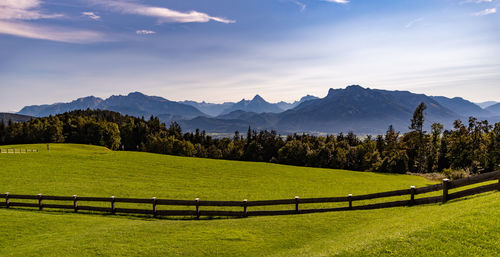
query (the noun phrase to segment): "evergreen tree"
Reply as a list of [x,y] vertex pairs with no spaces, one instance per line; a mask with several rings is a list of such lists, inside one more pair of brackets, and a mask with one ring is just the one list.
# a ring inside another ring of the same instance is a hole
[[417,138],[414,146],[416,151],[416,156],[414,164],[416,171],[421,173],[424,172],[426,166],[425,165],[426,158],[425,154],[424,135],[423,127],[424,123],[424,112],[427,107],[424,102],[421,102],[414,111],[413,116],[411,120],[411,124],[409,128],[411,131],[415,132]]

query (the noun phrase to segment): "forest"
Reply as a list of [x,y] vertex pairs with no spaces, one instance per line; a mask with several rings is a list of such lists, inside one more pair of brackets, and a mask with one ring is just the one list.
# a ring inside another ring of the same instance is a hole
[[424,131],[424,112],[427,107],[422,102],[415,110],[413,117],[409,122],[409,133],[396,132],[390,124],[385,135],[359,137],[353,133],[322,136],[317,136],[306,134],[279,135],[276,131],[256,131],[249,128],[245,135],[236,131],[233,137],[215,138],[202,131],[183,133],[182,129],[175,121],[168,126],[152,115],[149,119],[133,117],[110,111],[94,110],[79,110],[53,116],[32,119],[25,122],[0,121],[0,145],[42,143],[75,143],[105,146],[113,150],[142,151],[163,154],[193,157],[234,160],[268,162],[290,165],[394,173],[429,173],[436,172],[452,174],[473,174],[487,172],[498,169],[500,162],[500,122],[493,125],[470,116],[467,124],[459,120],[454,121],[453,129],[447,130],[439,123],[432,124],[430,132]]

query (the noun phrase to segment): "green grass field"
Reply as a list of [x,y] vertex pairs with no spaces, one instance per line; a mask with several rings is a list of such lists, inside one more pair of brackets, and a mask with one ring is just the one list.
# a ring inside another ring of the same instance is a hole
[[[500,252],[500,192],[492,192],[447,203],[410,207],[290,216],[256,217],[241,219],[206,219],[202,220],[164,219],[153,219],[146,216],[115,216],[103,214],[89,214],[29,209],[0,209],[0,256],[262,256],[373,256],[382,255],[405,256],[493,256]],[[290,198],[295,196],[308,197],[343,196],[349,193],[360,194],[407,188],[411,185],[423,186],[435,183],[421,177],[287,166],[270,164],[187,158],[132,152],[113,152],[103,148],[83,145],[53,144],[49,153],[45,149],[45,145],[14,146],[18,148],[40,149],[40,153],[14,154],[0,154],[0,192],[15,194],[39,194],[62,195],[135,197],[148,198],[152,196],[175,199],[230,200],[256,200]]]

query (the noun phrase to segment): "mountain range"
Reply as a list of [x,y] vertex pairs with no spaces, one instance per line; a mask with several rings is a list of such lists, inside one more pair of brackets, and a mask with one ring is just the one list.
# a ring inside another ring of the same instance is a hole
[[58,114],[74,110],[97,109],[116,111],[121,113],[139,117],[143,116],[148,117],[152,115],[165,119],[187,119],[207,115],[195,107],[174,101],[170,101],[161,97],[153,96],[148,96],[138,92],[133,92],[126,96],[120,95],[116,96],[112,96],[104,100],[93,96],[86,97],[78,99],[69,103],[59,103],[48,105],[36,105],[24,107],[18,114],[41,117]]
[[483,102],[475,103],[475,104],[484,109],[488,107],[499,103],[500,102],[492,101],[485,101],[487,102]]
[[326,97],[320,98],[308,95],[292,103],[283,102],[273,103],[268,102],[258,95],[250,100],[243,99],[238,102],[228,102],[220,104],[190,101],[175,102],[156,96],[149,96],[136,92],[125,95],[112,96],[106,99],[97,98],[92,96],[78,99],[69,103],[58,103],[50,105],[26,106],[18,114],[38,117],[61,113],[78,109],[100,109],[116,111],[128,115],[148,117],[152,115],[158,116],[164,122],[178,121],[184,130],[192,131],[198,128],[210,132],[231,133],[236,130],[245,131],[250,126],[255,129],[274,129],[281,133],[305,132],[310,133],[334,133],[352,131],[357,133],[374,134],[384,133],[389,125],[393,125],[396,130],[407,131],[414,109],[423,101],[427,106],[425,116],[427,129],[434,122],[439,122],[450,128],[453,121],[457,119],[465,120],[470,116],[474,116],[480,119],[487,119],[491,122],[496,122],[500,120],[500,104],[494,104],[484,109],[469,101],[459,97],[451,98],[412,93],[407,91],[394,91],[365,88],[357,85],[353,85],[342,89],[330,89]]

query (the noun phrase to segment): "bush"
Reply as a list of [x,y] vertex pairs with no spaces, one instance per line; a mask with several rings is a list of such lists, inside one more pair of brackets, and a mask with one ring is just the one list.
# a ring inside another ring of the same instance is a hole
[[462,169],[456,170],[449,168],[445,169],[443,169],[443,174],[448,178],[452,180],[468,177],[470,175],[466,171]]

